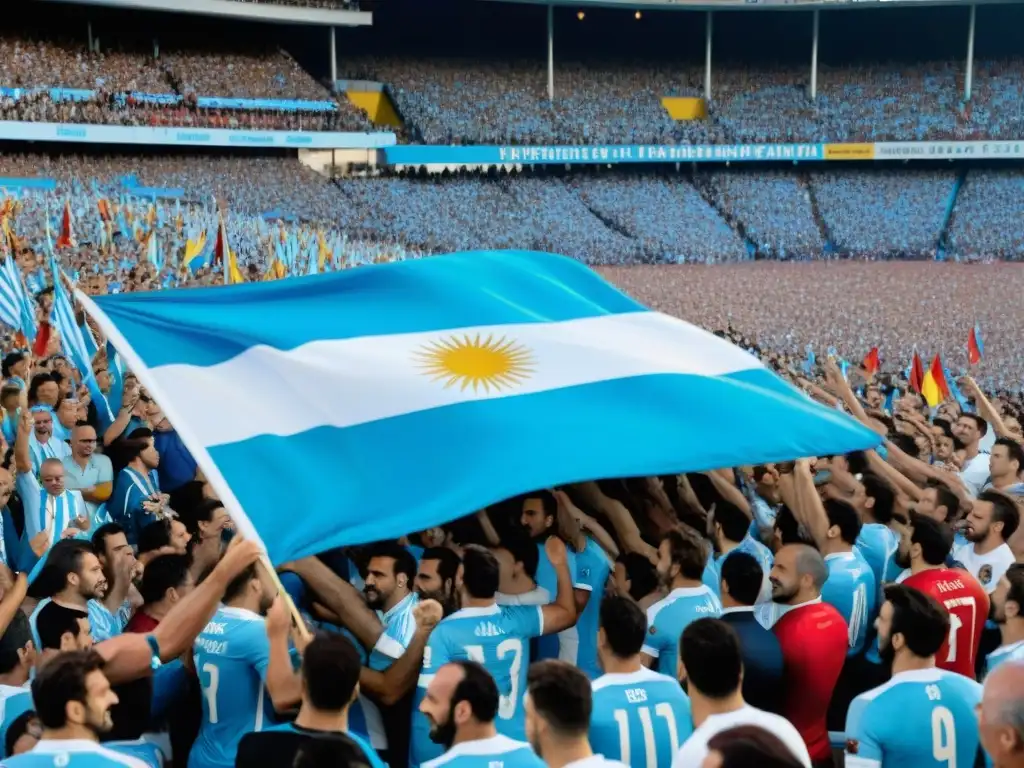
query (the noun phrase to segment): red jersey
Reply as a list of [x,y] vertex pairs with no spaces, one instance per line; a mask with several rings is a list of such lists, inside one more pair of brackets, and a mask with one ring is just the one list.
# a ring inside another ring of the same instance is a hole
[[138,610],[133,616],[125,628],[125,632],[146,634],[153,631],[160,623],[142,610]]
[[936,656],[936,667],[975,679],[975,666],[983,629],[989,613],[989,597],[977,580],[966,571],[943,568],[922,571],[905,579],[903,584],[917,589],[932,596],[950,613],[950,632]]
[[848,648],[848,628],[841,614],[829,603],[817,602],[790,609],[774,626],[774,632],[779,642],[784,662],[783,681],[784,685],[782,713],[803,737],[812,761],[830,759],[832,754],[826,722],[826,715],[835,686],[844,664]]

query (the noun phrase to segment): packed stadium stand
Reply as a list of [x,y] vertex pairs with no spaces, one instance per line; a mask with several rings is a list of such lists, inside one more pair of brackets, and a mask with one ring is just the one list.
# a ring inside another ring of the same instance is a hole
[[[293,153],[47,147],[32,155],[11,144],[0,161],[0,176],[55,180],[54,190],[21,192],[27,234],[38,241],[68,199],[76,217],[88,222],[98,194],[147,210],[123,179],[149,189],[179,191],[154,205],[167,226],[179,206],[186,211],[184,229],[166,233],[170,252],[223,209],[241,264],[262,274],[267,257],[265,222],[286,221],[288,230],[318,227],[343,239],[354,263],[480,248],[529,248],[559,252],[600,267],[853,259],[979,261],[1024,259],[1019,226],[1024,173],[1014,167],[965,163],[880,164],[665,164],[653,167],[450,170],[442,174],[357,165],[331,180],[300,163]],[[527,8],[462,3],[460,17],[403,4],[377,7],[374,29],[338,30],[336,80],[378,84],[400,117],[399,140],[429,143],[645,144],[973,139],[1019,137],[1024,90],[1024,52],[994,42],[995,30],[1012,27],[997,8],[979,10],[979,41],[972,100],[963,99],[962,16],[935,10],[948,39],[925,56],[917,39],[895,47],[917,16],[894,10],[880,29],[871,14],[826,22],[816,101],[808,96],[807,40],[758,14],[745,33],[726,17],[718,33],[707,118],[672,119],[661,99],[703,97],[702,17],[684,13],[630,24],[631,15],[615,16],[605,27],[621,35],[615,52],[595,57],[593,50],[610,42],[600,31],[561,9],[556,23],[555,98],[549,102],[543,50],[543,14]],[[81,27],[10,21],[0,38],[0,117],[12,120],[99,124],[361,132],[381,129],[343,93],[332,93],[324,38],[300,29],[229,34],[217,23],[144,15],[132,31],[108,15],[87,36]],[[525,47],[486,33],[485,21],[534,29],[539,36]],[[857,344],[834,326],[806,337],[849,350]],[[429,51],[417,47],[415,29],[454,32],[434,38]],[[82,269],[102,235],[87,234],[76,263]],[[842,50],[845,33],[857,39],[878,29],[864,50]],[[786,316],[797,332],[786,343],[799,352],[807,322]],[[655,302],[659,294],[638,269],[639,290]],[[772,34],[782,41],[766,55],[762,37]],[[678,37],[677,59],[662,55]]]

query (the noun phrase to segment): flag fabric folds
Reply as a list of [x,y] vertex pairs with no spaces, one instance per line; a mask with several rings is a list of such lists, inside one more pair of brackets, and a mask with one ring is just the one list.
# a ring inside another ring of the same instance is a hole
[[57,248],[75,247],[75,242],[73,232],[73,224],[70,200],[66,202],[61,221],[61,231],[56,243]]
[[909,373],[909,380],[910,388],[916,393],[921,394],[924,376],[923,364],[919,355],[915,349],[913,356]]
[[937,353],[928,370],[923,377],[920,392],[930,407],[935,407],[945,400],[951,397],[950,389],[947,383],[940,357]]
[[806,356],[805,360],[802,365],[802,369],[806,375],[813,375],[816,362],[815,354],[812,345],[807,344],[805,348]]
[[[814,403],[744,351],[684,321],[645,309],[574,260],[541,253],[480,251],[210,291],[182,290],[78,298],[164,410],[245,533],[263,540],[274,564],[339,546],[384,539],[443,523],[528,490],[589,479],[674,473],[847,452],[877,446],[881,438],[846,416]],[[265,482],[270,470],[286,482]]]
[[878,347],[872,347],[863,360],[862,366],[869,375],[875,374],[880,369],[880,360]]
[[216,239],[214,245],[212,257],[212,265],[226,265],[228,255],[230,251],[225,223],[222,215],[219,222]]
[[74,310],[59,267],[55,258],[51,257],[50,266],[54,289],[53,304],[54,325],[59,334],[62,347],[64,352],[79,371],[104,424],[108,425],[113,422],[115,414],[111,413],[106,399],[99,388],[92,369],[92,354],[90,350],[96,346],[94,341],[91,346],[85,339],[82,328],[77,324]]
[[970,365],[975,365],[980,362],[984,354],[984,347],[981,333],[979,325],[976,323],[969,333],[968,342],[968,361]]

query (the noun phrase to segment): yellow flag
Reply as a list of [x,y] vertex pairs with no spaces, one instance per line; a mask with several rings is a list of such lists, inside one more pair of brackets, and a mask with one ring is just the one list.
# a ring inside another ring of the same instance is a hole
[[238,266],[236,257],[233,251],[229,250],[228,261],[228,280],[229,284],[237,284],[244,283],[245,279]]

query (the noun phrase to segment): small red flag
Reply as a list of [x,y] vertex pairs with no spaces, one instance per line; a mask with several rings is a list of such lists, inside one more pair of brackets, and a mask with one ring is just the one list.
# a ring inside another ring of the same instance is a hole
[[51,328],[48,322],[44,321],[39,324],[34,342],[32,348],[33,355],[38,358],[46,356],[49,347],[51,332]]
[[970,331],[968,341],[968,360],[970,365],[976,365],[981,361],[983,352],[983,346],[980,337],[980,333],[976,324]]
[[913,355],[909,381],[911,389],[920,395],[924,376],[923,364],[916,350]]
[[62,219],[61,232],[56,243],[56,248],[73,247],[75,244],[72,229],[72,216],[71,212],[70,201],[66,201],[65,207]]
[[865,370],[868,374],[874,374],[880,369],[880,358],[877,346],[872,348],[864,359],[862,365]]
[[229,247],[225,225],[223,216],[221,216],[211,262],[211,265],[226,264],[229,252]]

